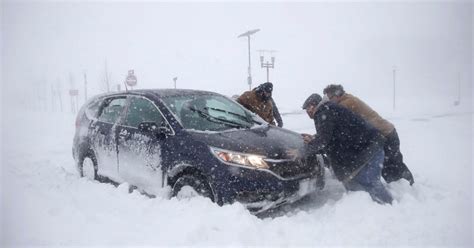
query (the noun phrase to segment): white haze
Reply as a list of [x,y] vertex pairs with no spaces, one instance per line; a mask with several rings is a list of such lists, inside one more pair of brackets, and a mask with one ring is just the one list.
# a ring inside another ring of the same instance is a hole
[[[63,2],[18,3],[6,1],[2,5],[2,38],[3,100],[16,100],[15,92],[32,97],[42,93],[48,95],[52,84],[61,83],[64,96],[71,86],[69,74],[82,95],[83,72],[88,74],[88,94],[104,92],[105,59],[113,88],[123,81],[128,69],[134,69],[138,77],[138,88],[173,88],[172,78],[178,76],[178,88],[208,89],[228,95],[239,94],[248,88],[246,81],[248,61],[246,38],[236,38],[245,31],[257,28],[262,29],[252,37],[252,72],[255,85],[266,81],[266,72],[260,67],[257,49],[276,49],[276,68],[270,71],[270,80],[275,83],[275,98],[282,108],[288,110],[300,107],[303,98],[313,92],[321,92],[324,86],[330,83],[339,83],[381,110],[392,110],[393,83],[392,66],[397,66],[397,108],[423,111],[449,107],[458,98],[458,81],[461,81],[461,99],[464,107],[471,106],[472,88],[472,2],[442,3],[310,3],[117,3]],[[422,97],[416,106],[408,104]]]
[[[308,246],[323,245],[429,246],[472,245],[472,157],[474,153],[472,142],[473,3],[469,1],[444,2],[358,3],[241,3],[73,2],[29,2],[1,1],[1,158],[0,244],[13,245],[264,245]],[[173,88],[172,78],[178,76],[178,87],[215,91],[230,96],[249,89],[246,83],[248,59],[246,38],[236,38],[240,33],[257,28],[262,29],[252,37],[252,71],[254,86],[266,80],[266,72],[259,66],[258,49],[277,49],[275,69],[270,70],[270,80],[275,84],[274,97],[284,116],[285,126],[297,132],[313,132],[313,124],[304,114],[286,115],[299,110],[307,95],[321,91],[329,83],[342,83],[347,91],[360,97],[397,126],[406,160],[417,181],[413,188],[403,181],[389,186],[397,201],[393,206],[386,207],[373,204],[367,195],[360,192],[344,193],[341,184],[332,179],[325,191],[282,217],[258,219],[238,204],[220,208],[200,198],[189,201],[162,199],[153,200],[137,194],[127,194],[125,185],[117,189],[110,185],[94,183],[78,177],[71,154],[74,121],[67,92],[72,87],[79,89],[79,106],[84,100],[83,72],[88,74],[88,96],[105,92],[104,75],[106,60],[112,88],[123,81],[128,70],[133,68],[138,78],[138,88]],[[164,228],[156,219],[169,220],[171,236],[156,235],[149,227]],[[59,113],[57,98],[51,99],[51,87],[56,88],[60,85],[64,111]],[[396,109],[393,105],[392,66],[396,66]],[[90,192],[98,201],[88,206]],[[453,104],[457,99],[460,85],[460,105]],[[360,215],[350,213],[355,207],[361,211]],[[116,207],[111,212],[108,203]],[[83,232],[83,226],[93,227]]]

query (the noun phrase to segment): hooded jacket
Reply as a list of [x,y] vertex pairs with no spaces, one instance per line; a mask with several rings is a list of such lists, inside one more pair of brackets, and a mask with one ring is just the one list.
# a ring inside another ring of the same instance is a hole
[[308,152],[322,153],[326,153],[331,161],[331,165],[337,178],[341,181],[346,182],[352,179],[372,158],[375,152],[383,146],[384,139],[379,131],[356,114],[347,109],[332,102],[322,102],[318,106],[314,117],[314,121],[317,132],[316,136],[307,146]]
[[337,103],[347,108],[360,116],[376,128],[386,137],[387,137],[392,133],[394,129],[394,125],[388,121],[382,118],[379,114],[358,98],[350,94],[346,93],[340,97]]
[[272,100],[270,99],[266,101],[261,100],[257,94],[258,93],[254,90],[250,91],[248,91],[244,92],[241,96],[237,98],[237,102],[239,103],[249,110],[258,115],[267,122],[271,124],[274,124],[273,110]]

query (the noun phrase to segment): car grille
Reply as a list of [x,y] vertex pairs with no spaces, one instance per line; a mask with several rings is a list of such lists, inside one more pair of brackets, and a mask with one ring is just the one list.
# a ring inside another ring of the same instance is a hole
[[316,165],[313,165],[307,164],[301,161],[287,160],[267,160],[267,164],[269,164],[270,170],[276,174],[282,177],[287,179],[289,178],[293,178],[302,176],[316,172]]
[[249,202],[270,201],[274,201],[280,198],[285,196],[285,192],[280,192],[282,193],[276,194],[271,191],[267,191],[257,190],[255,191],[249,191],[237,192],[237,194],[236,199],[240,202]]

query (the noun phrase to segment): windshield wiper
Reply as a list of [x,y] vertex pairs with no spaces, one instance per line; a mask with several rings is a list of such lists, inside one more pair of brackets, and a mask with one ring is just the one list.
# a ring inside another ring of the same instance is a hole
[[250,117],[250,118],[247,116],[232,112],[217,108],[207,107],[203,108],[212,110],[226,113],[239,117],[244,120],[248,122],[254,122],[252,123],[263,124],[259,122]]
[[205,112],[201,110],[191,107],[189,107],[190,110],[196,112],[203,117],[210,121],[217,123],[223,124],[231,127],[238,128],[249,128],[249,127],[236,122],[220,118],[212,116]]

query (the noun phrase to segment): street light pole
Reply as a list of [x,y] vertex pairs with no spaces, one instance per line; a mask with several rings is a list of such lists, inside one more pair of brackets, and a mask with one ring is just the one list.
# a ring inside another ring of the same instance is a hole
[[251,55],[250,50],[251,52],[250,41],[250,35],[247,36],[248,40],[248,53],[249,61],[248,74],[248,78],[249,90],[251,90],[252,86],[251,88],[252,83],[251,72]]
[[250,36],[255,33],[261,30],[259,29],[253,29],[255,30],[250,30],[238,36],[238,38],[243,37],[247,37],[248,39],[248,51],[249,61],[248,74],[248,78],[249,90],[253,89],[252,88],[252,84],[251,69],[251,55],[250,40]]

